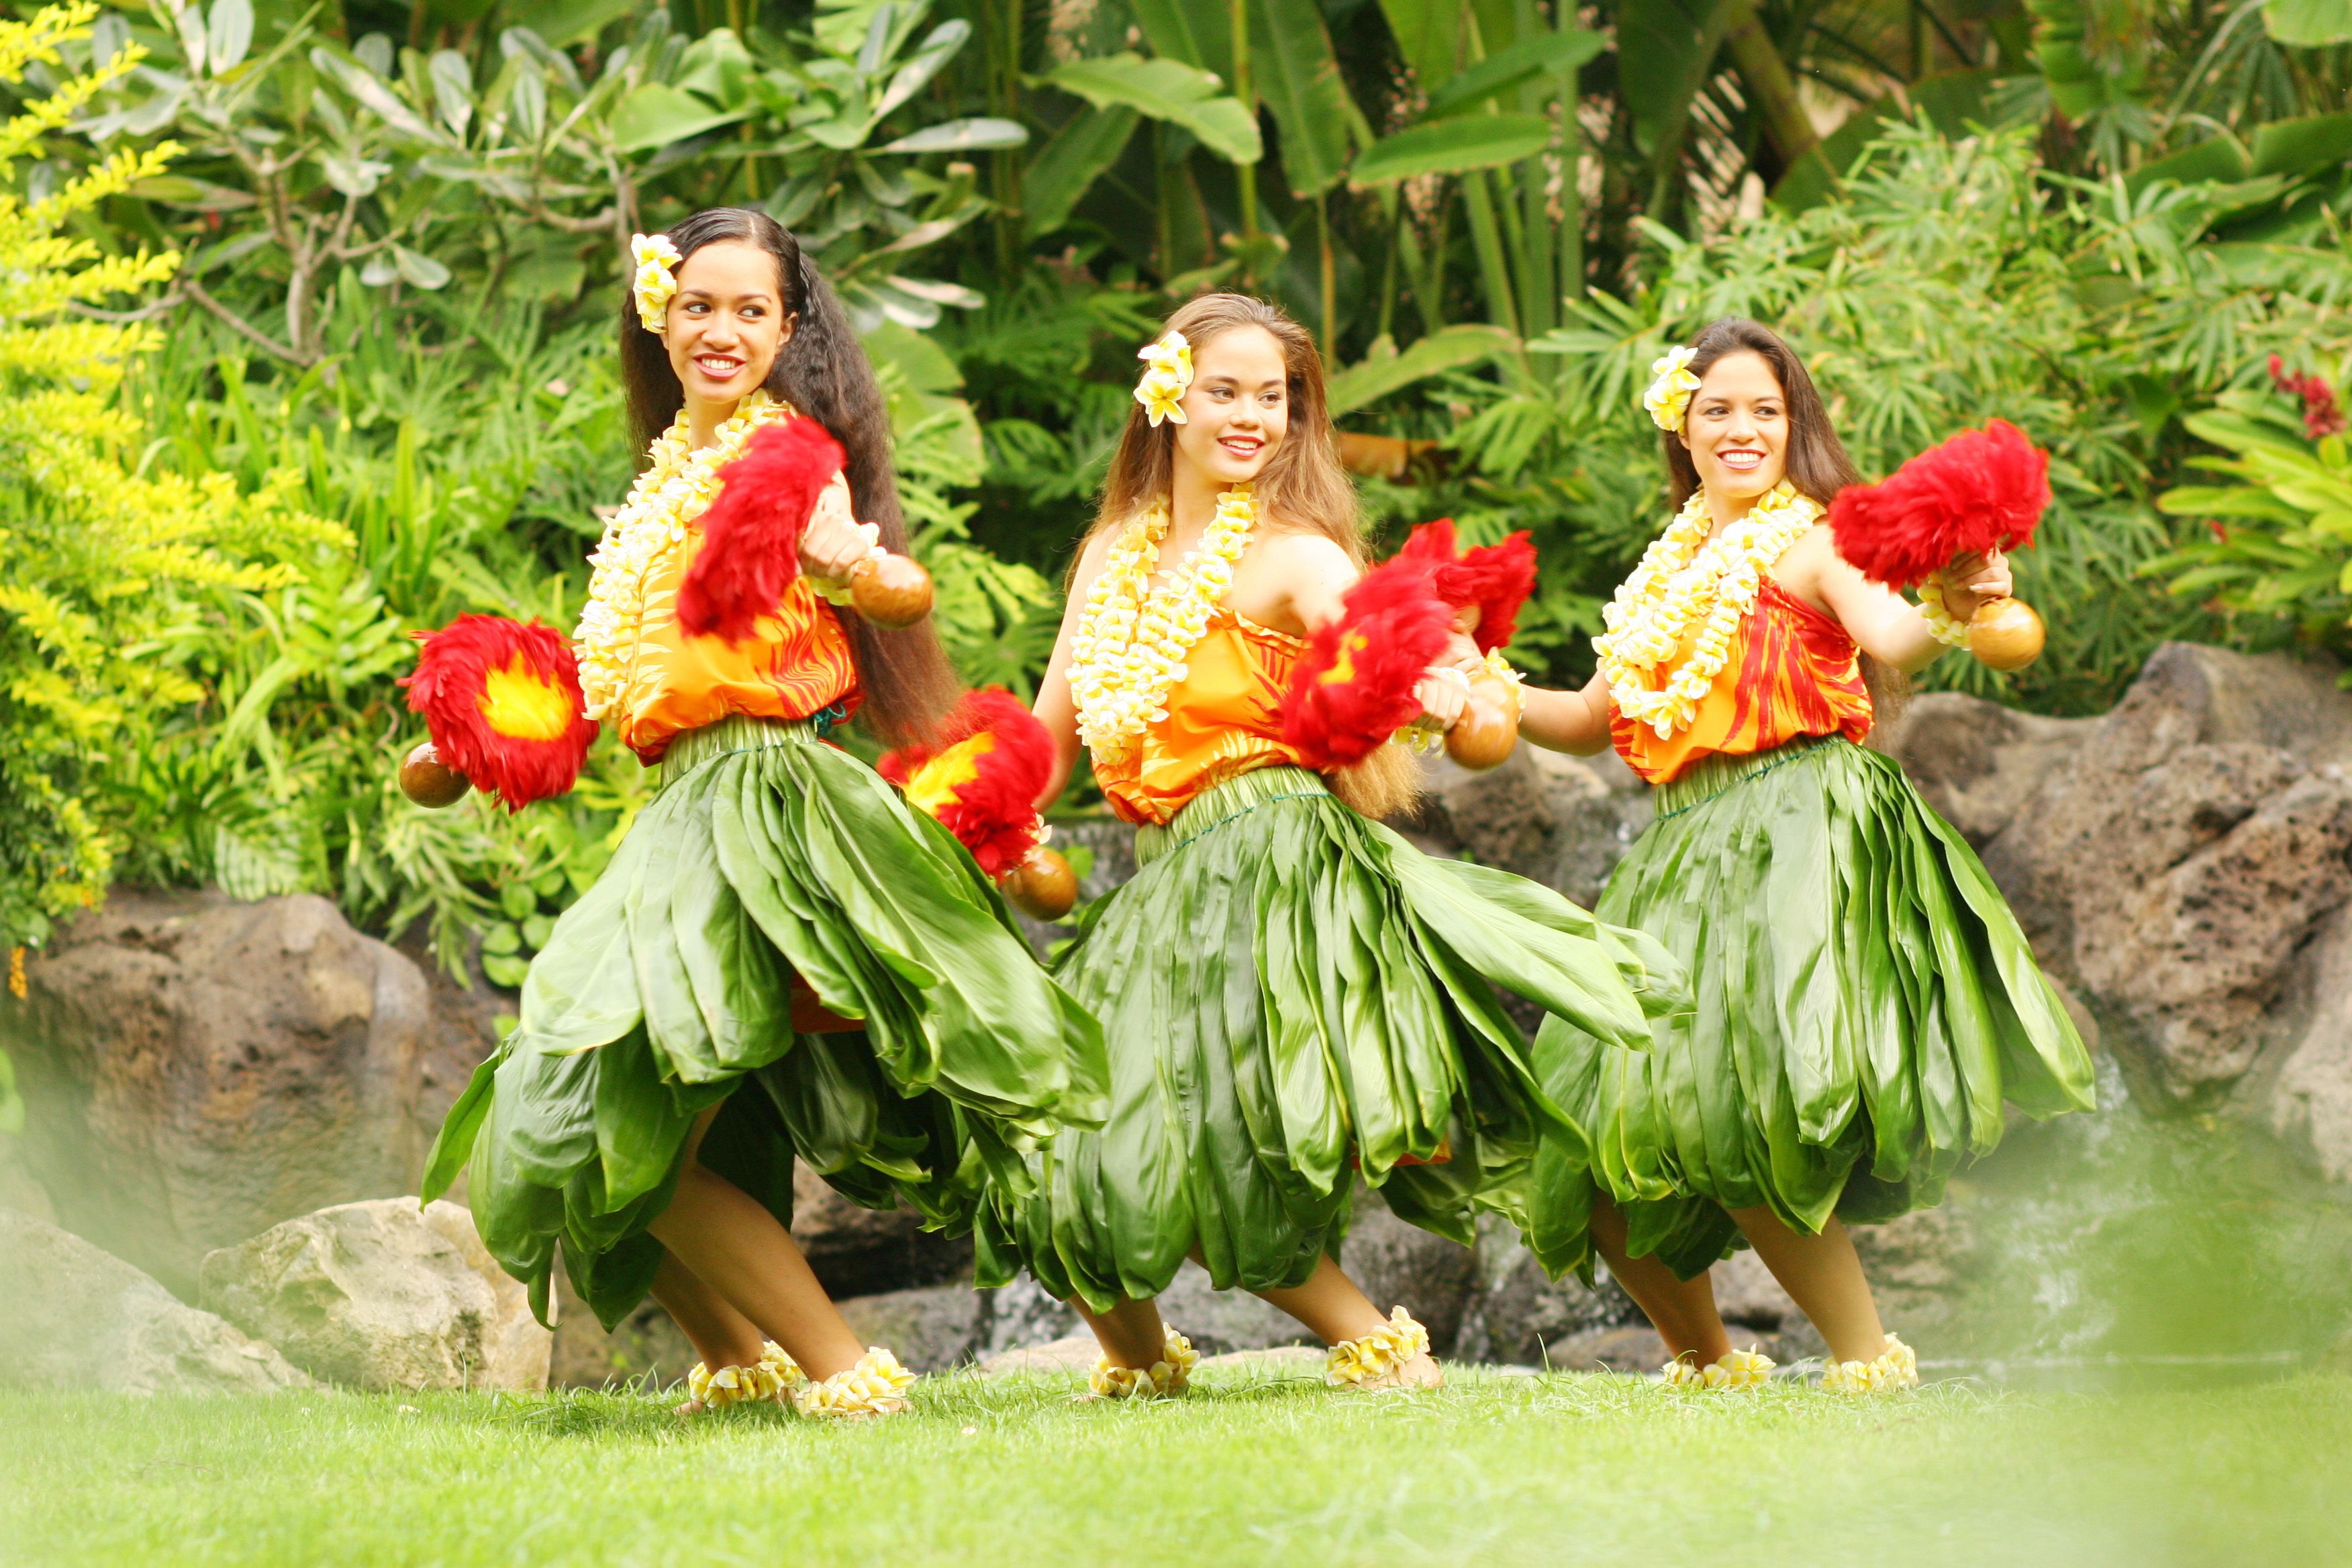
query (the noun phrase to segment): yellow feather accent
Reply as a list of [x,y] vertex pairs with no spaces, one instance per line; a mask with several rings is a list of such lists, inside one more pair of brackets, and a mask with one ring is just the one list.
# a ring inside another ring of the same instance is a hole
[[478,701],[478,710],[495,732],[509,739],[544,742],[561,739],[571,727],[575,714],[569,697],[558,685],[540,676],[519,653],[509,665],[488,674],[483,693]]
[[982,732],[950,747],[923,764],[911,774],[904,790],[908,803],[935,818],[946,808],[958,803],[957,790],[978,776],[980,759],[993,751],[997,741],[993,734]]

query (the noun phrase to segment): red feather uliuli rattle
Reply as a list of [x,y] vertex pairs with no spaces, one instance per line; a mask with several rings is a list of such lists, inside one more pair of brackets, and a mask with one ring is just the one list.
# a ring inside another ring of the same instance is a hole
[[[1919,587],[1954,561],[1970,553],[2026,549],[2052,497],[2047,479],[2048,458],[2012,424],[1994,418],[1983,431],[1966,431],[1916,457],[1877,485],[1848,487],[1832,499],[1828,515],[1839,554],[1869,578],[1899,590]],[[2045,641],[2042,617],[2025,602],[2010,596],[1981,604],[1967,625],[1967,647],[1985,666],[2003,672],[2022,668],[2039,658]]]

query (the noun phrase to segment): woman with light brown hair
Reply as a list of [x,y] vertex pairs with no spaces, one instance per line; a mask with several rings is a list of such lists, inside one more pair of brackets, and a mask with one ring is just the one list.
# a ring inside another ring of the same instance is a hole
[[[1069,607],[1035,706],[1059,752],[1041,808],[1059,794],[1084,745],[1112,809],[1137,826],[1138,876],[1092,911],[1056,977],[1103,1022],[1112,1072],[1111,1119],[1100,1131],[1067,1131],[1037,1161],[1034,1196],[994,1190],[977,1227],[982,1283],[1005,1283],[1022,1265],[1087,1316],[1102,1345],[1096,1392],[1146,1395],[1180,1391],[1194,1356],[1153,1303],[1190,1255],[1221,1289],[1246,1288],[1298,1319],[1328,1344],[1335,1384],[1437,1383],[1426,1332],[1402,1307],[1385,1318],[1335,1263],[1360,1175],[1402,1218],[1468,1243],[1478,1207],[1522,1213],[1538,1145],[1581,1156],[1582,1136],[1541,1090],[1547,1070],[1497,1001],[1499,985],[1603,1037],[1641,1044],[1668,963],[1647,940],[1606,929],[1549,889],[1483,867],[1427,858],[1378,821],[1413,801],[1414,764],[1393,740],[1350,766],[1320,770],[1295,722],[1297,688],[1339,676],[1308,640],[1329,627],[1356,668],[1392,656],[1363,622],[1366,557],[1353,487],[1339,463],[1314,342],[1273,305],[1222,294],[1186,304],[1142,355],[1148,371],[1070,581]],[[1462,710],[1464,685],[1408,662],[1399,670],[1404,707],[1445,724]]]

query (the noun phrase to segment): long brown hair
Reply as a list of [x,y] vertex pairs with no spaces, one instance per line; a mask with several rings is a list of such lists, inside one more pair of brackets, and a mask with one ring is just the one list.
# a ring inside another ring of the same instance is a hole
[[[1199,297],[1180,307],[1165,322],[1163,331],[1181,331],[1196,353],[1226,331],[1255,326],[1273,336],[1285,360],[1287,416],[1285,436],[1252,487],[1262,528],[1318,532],[1338,543],[1360,566],[1368,561],[1359,497],[1340,459],[1328,405],[1325,369],[1313,337],[1277,306],[1252,296],[1221,292]],[[1098,512],[1077,553],[1106,530],[1120,526],[1146,505],[1172,497],[1176,432],[1173,423],[1154,427],[1139,404],[1132,408],[1104,484]],[[1381,819],[1411,810],[1422,796],[1418,769],[1403,747],[1391,742],[1356,765],[1335,772],[1328,780],[1337,796],[1360,814]]]
[[[666,231],[683,261],[700,247],[719,242],[746,243],[767,252],[777,264],[781,298],[793,330],[764,382],[764,390],[821,423],[842,445],[856,517],[878,525],[880,544],[895,553],[906,553],[908,541],[895,483],[888,409],[865,353],[837,298],[793,235],[762,211],[719,206],[696,213]],[[929,620],[902,630],[879,628],[845,609],[865,700],[859,717],[887,744],[928,739],[962,689]],[[670,425],[683,405],[683,391],[662,338],[643,327],[633,298],[625,298],[619,317],[621,369],[632,436],[642,452]]]
[[[1691,373],[1702,379],[1717,362],[1733,353],[1750,352],[1761,357],[1772,371],[1784,395],[1789,428],[1784,467],[1788,482],[1800,492],[1825,508],[1844,487],[1861,482],[1861,477],[1839,437],[1813,381],[1801,359],[1780,335],[1751,319],[1731,317],[1710,322],[1692,342]],[[1874,733],[1896,717],[1908,696],[1908,683],[1900,671],[1864,653],[1860,662],[1874,701]],[[1682,432],[1664,432],[1663,444],[1668,470],[1671,506],[1678,510],[1700,487],[1695,464]]]

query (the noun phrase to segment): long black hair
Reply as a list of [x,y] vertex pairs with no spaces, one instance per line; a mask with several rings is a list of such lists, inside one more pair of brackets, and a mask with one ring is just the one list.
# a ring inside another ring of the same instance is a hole
[[[766,391],[824,426],[843,447],[856,518],[878,525],[881,545],[898,554],[908,552],[908,535],[895,484],[888,410],[873,370],[837,298],[793,234],[762,211],[719,206],[697,212],[666,231],[683,260],[706,245],[729,242],[752,245],[774,258],[790,334],[763,384]],[[938,720],[955,703],[961,689],[929,620],[901,630],[879,628],[844,610],[866,697],[860,715],[877,736],[891,744],[929,738]],[[632,437],[642,452],[670,426],[683,405],[684,394],[662,339],[641,323],[633,296],[625,296],[619,318],[621,370]]]
[[[1754,320],[1734,317],[1713,321],[1691,342],[1695,353],[1687,368],[1701,379],[1717,362],[1729,354],[1748,351],[1763,358],[1777,378],[1785,400],[1789,429],[1784,462],[1786,479],[1796,490],[1826,508],[1839,491],[1862,478],[1843,445],[1816,387],[1801,358],[1778,333]],[[1864,653],[1859,661],[1873,700],[1874,736],[1885,732],[1909,698],[1908,681],[1901,671]],[[1695,465],[1682,432],[1664,432],[1663,443],[1669,474],[1671,505],[1678,510],[1700,487]]]

